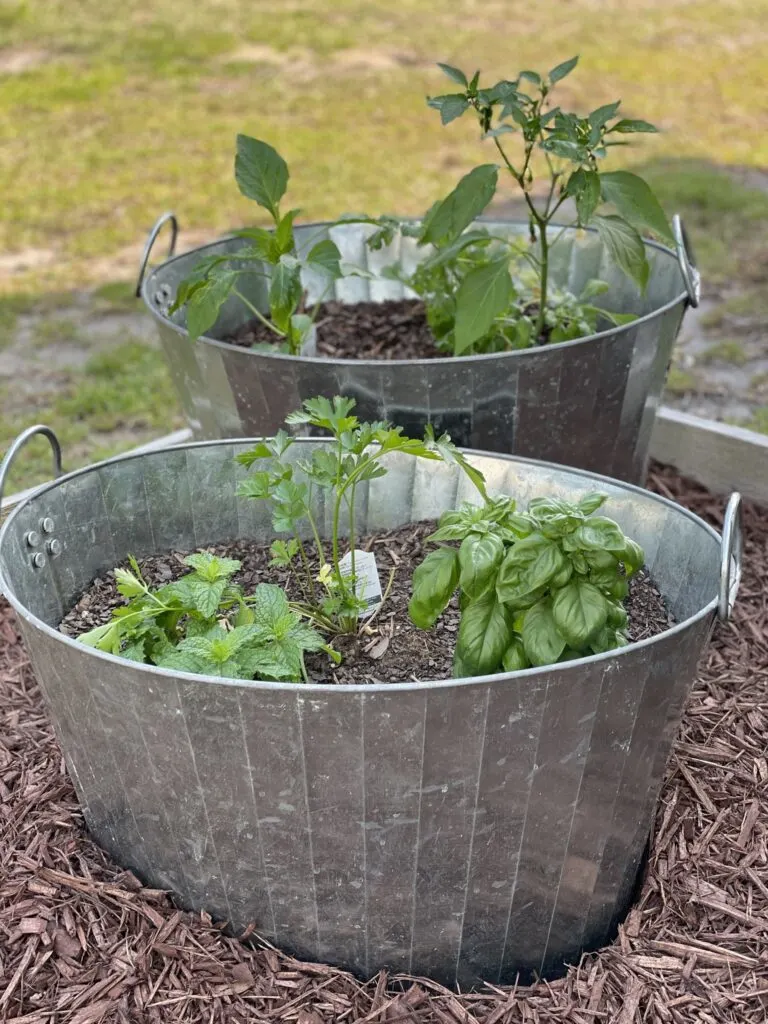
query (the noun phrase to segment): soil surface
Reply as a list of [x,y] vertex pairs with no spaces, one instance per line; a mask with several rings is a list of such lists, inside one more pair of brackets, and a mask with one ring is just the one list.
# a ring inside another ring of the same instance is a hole
[[[407,612],[413,571],[433,547],[424,542],[437,526],[432,520],[363,538],[358,547],[375,552],[382,590],[386,590],[390,574],[394,572],[390,593],[379,614],[355,636],[337,637],[333,642],[344,658],[335,668],[324,654],[309,656],[306,663],[311,682],[365,683],[445,679],[452,677],[452,661],[459,621],[458,601],[455,597],[431,631],[422,631],[412,624]],[[262,581],[283,585],[292,599],[302,597],[289,571],[268,566],[271,558],[269,547],[246,540],[211,548],[217,554],[242,561],[242,567],[233,579],[249,594]],[[644,569],[630,580],[630,590],[626,605],[629,619],[628,636],[634,642],[654,636],[673,624],[660,593]],[[124,603],[115,586],[114,578],[110,574],[97,578],[63,620],[60,629],[74,637],[109,620],[112,609]],[[184,553],[170,553],[139,562],[145,580],[158,587],[190,571],[183,563]]]
[[[347,359],[374,359],[389,360],[426,359],[444,356],[437,348],[427,321],[424,303],[417,298],[379,302],[362,302],[349,305],[336,301],[330,301],[320,306],[316,322],[318,354],[328,357]],[[260,320],[254,318],[245,323],[231,336],[223,339],[245,347],[255,344],[274,344],[275,334]]]

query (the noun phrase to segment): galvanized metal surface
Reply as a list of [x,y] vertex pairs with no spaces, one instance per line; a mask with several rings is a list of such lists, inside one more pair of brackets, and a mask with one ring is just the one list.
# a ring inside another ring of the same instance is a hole
[[[92,578],[126,557],[202,547],[237,537],[270,538],[267,508],[236,496],[236,482],[246,471],[233,460],[248,442],[229,441],[126,456],[66,476],[42,489],[13,512],[0,535],[0,584],[14,607],[90,829],[111,856],[152,885],[173,890],[183,907],[202,908],[239,931],[252,921],[267,939],[306,958],[335,962],[365,976],[384,966],[466,985],[560,972],[563,963],[607,941],[628,909],[671,743],[718,605],[722,543],[699,518],[654,494],[584,473],[508,457],[474,456],[493,493],[576,498],[599,487],[610,495],[605,511],[645,547],[648,565],[680,625],[655,638],[610,654],[515,674],[421,683],[331,686],[229,681],[156,669],[95,652],[58,633],[55,627]],[[371,481],[360,505],[359,530],[375,531],[436,516],[475,494],[454,467],[393,457],[385,479]],[[25,536],[47,518],[54,519],[64,552],[37,571],[30,565]],[[315,441],[294,446],[297,458]]]
[[[232,237],[175,257],[148,273],[139,289],[156,320],[174,384],[196,439],[273,434],[304,399],[320,394],[354,396],[362,419],[387,419],[420,436],[429,421],[463,446],[554,461],[637,482],[644,478],[651,432],[678,330],[695,285],[678,218],[678,253],[646,242],[652,273],[644,296],[608,257],[596,233],[567,230],[553,252],[552,280],[578,294],[589,278],[600,277],[610,285],[605,308],[639,314],[636,322],[569,343],[494,355],[402,361],[301,358],[256,352],[219,341],[248,317],[238,299],[230,299],[209,336],[191,345],[184,326],[184,312],[167,313],[178,286],[203,255],[235,253],[246,241]],[[363,225],[317,225],[297,228],[298,244],[303,251],[322,238],[333,238],[347,262],[367,268],[375,279],[348,277],[336,283],[334,297],[345,302],[401,298],[407,293],[401,284],[378,276],[385,267],[398,261],[407,269],[414,268],[425,253],[411,239],[398,237],[388,249],[372,253],[364,243],[371,229]],[[260,309],[268,308],[265,279],[252,275],[245,286],[247,298]],[[486,221],[496,233],[511,236],[528,231],[525,223]],[[320,297],[327,285],[320,277],[306,276],[305,283],[311,301]]]

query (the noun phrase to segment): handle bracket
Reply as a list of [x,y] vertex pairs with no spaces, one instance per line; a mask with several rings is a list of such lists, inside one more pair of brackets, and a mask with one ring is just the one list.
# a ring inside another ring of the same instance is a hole
[[53,456],[53,473],[55,479],[62,474],[62,453],[59,441],[52,429],[42,424],[38,424],[30,427],[19,435],[10,446],[0,466],[0,505],[1,507],[6,478],[16,455],[33,437],[40,435],[47,437],[51,445]]
[[717,613],[720,620],[726,623],[731,618],[742,575],[743,539],[741,512],[741,494],[733,493],[730,498],[725,512],[722,538],[720,587]]
[[167,259],[173,258],[175,251],[178,234],[178,222],[174,213],[169,211],[162,214],[155,223],[148,236],[141,259],[135,294],[137,298],[141,296],[141,290],[152,250],[159,234],[167,222],[171,224],[171,238],[167,255]]
[[676,214],[673,218],[672,223],[673,233],[676,245],[676,252],[683,279],[688,296],[688,302],[694,308],[699,306],[701,298],[701,277],[696,265],[695,259],[691,245],[680,215]]

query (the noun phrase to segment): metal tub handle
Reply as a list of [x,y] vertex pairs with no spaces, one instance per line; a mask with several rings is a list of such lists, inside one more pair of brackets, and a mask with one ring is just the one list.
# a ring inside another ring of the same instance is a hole
[[169,211],[162,214],[158,219],[149,233],[141,259],[135,294],[139,298],[141,294],[141,289],[152,250],[159,234],[166,223],[171,222],[171,238],[167,258],[172,258],[175,252],[178,233],[178,222],[174,213]]
[[2,502],[6,478],[16,455],[32,438],[38,435],[42,435],[48,438],[53,452],[53,467],[54,479],[62,474],[62,453],[60,444],[53,430],[45,425],[39,424],[30,427],[21,433],[10,446],[0,466],[0,507]]
[[740,493],[732,493],[725,511],[722,537],[720,585],[718,607],[718,617],[725,623],[731,618],[742,575],[743,537],[741,508],[742,502]]
[[673,218],[672,225],[678,260],[688,297],[689,304],[694,308],[699,307],[701,296],[701,277],[696,265],[695,259],[691,245],[680,215],[676,214]]

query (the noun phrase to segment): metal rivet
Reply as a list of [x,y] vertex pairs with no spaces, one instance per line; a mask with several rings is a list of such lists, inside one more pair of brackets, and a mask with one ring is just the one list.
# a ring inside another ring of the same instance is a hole
[[41,568],[45,566],[46,560],[45,555],[41,552],[37,552],[32,559],[32,563],[33,567],[37,568]]
[[62,548],[61,542],[56,539],[51,539],[46,543],[46,548],[50,556],[53,558],[57,557],[61,554]]
[[41,539],[39,533],[35,531],[28,531],[25,535],[25,540],[28,547],[33,548],[40,546]]
[[55,528],[55,523],[53,519],[49,517],[42,519],[40,524],[41,528],[44,533],[49,534],[53,532]]

